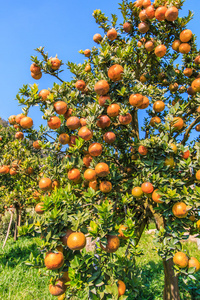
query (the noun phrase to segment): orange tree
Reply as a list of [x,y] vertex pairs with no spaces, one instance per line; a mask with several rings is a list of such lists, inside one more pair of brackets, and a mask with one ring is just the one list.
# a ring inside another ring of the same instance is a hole
[[[79,52],[87,58],[83,64],[66,63],[74,76],[69,83],[62,78],[62,61],[56,57],[49,57],[42,47],[37,49],[42,58],[32,57],[31,74],[37,81],[44,74],[51,74],[61,83],[55,83],[52,88],[40,90],[36,84],[23,86],[17,96],[19,103],[24,106],[23,110],[26,116],[31,106],[39,105],[47,126],[41,126],[39,131],[33,131],[31,122],[28,136],[37,144],[38,154],[41,158],[40,167],[42,173],[38,183],[41,192],[48,193],[34,209],[39,215],[33,230],[41,234],[43,241],[39,258],[30,257],[30,264],[38,266],[42,265],[53,275],[49,289],[51,294],[63,299],[135,299],[138,295],[138,284],[134,257],[139,254],[136,247],[146,226],[153,219],[157,227],[156,248],[163,261],[165,277],[163,299],[180,299],[178,281],[179,276],[194,278],[192,274],[200,268],[198,260],[184,250],[181,241],[199,230],[199,198],[200,192],[199,137],[192,138],[195,131],[199,131],[200,111],[199,104],[200,80],[198,75],[200,60],[195,41],[195,35],[185,27],[192,17],[191,13],[186,17],[180,18],[179,13],[184,1],[179,0],[161,1],[139,0],[135,2],[121,1],[120,8],[123,18],[123,24],[118,24],[118,17],[114,14],[111,21],[99,10],[94,11],[93,15],[99,27],[103,29],[105,35],[95,34],[93,40],[99,45]],[[85,250],[86,240],[89,240],[89,249]],[[52,193],[52,182],[57,188]]]

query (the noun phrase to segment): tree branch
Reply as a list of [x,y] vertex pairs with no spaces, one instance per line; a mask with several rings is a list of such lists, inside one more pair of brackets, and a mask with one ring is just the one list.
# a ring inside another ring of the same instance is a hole
[[183,140],[181,142],[182,145],[186,145],[185,144],[189,137],[189,134],[192,129],[200,120],[200,116],[198,116],[190,125],[186,131],[184,135]]

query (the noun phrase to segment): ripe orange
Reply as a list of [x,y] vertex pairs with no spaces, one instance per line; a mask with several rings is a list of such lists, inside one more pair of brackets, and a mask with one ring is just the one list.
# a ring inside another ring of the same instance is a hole
[[184,218],[186,217],[188,213],[187,211],[187,207],[185,203],[182,202],[178,202],[174,204],[172,208],[172,213],[173,213],[175,217],[180,218]]
[[91,140],[93,136],[92,130],[91,132],[86,126],[84,126],[80,128],[78,132],[78,135],[83,139],[87,141]]
[[142,191],[147,194],[151,194],[152,193],[154,189],[152,184],[149,182],[144,182],[141,186]]
[[70,138],[68,134],[64,133],[63,133],[61,134],[60,134],[58,139],[60,143],[60,144],[65,145],[69,143],[70,142]]
[[142,5],[145,9],[146,8],[150,6],[151,6],[151,0],[143,0]]
[[150,125],[154,127],[156,123],[157,124],[160,124],[161,123],[161,119],[157,116],[153,117],[152,117],[150,121]]
[[27,129],[31,128],[33,126],[33,122],[32,118],[29,117],[25,117],[21,119],[20,124],[21,127]]
[[152,194],[152,200],[157,203],[162,203],[164,202],[160,200],[161,196],[156,192],[160,190],[156,189],[155,189]]
[[62,252],[55,253],[51,252],[48,252],[45,257],[45,258],[44,262],[47,269],[54,270],[58,269],[63,266],[64,262],[64,257]]
[[45,101],[50,94],[50,91],[46,89],[42,89],[39,93],[39,97],[43,98],[42,99],[42,101]]
[[61,279],[57,279],[54,285],[50,284],[49,287],[50,294],[54,296],[59,296],[64,294],[67,288],[67,286],[65,284],[66,281],[64,279],[60,278]]
[[110,144],[114,143],[116,139],[116,135],[112,132],[107,132],[103,135],[103,139],[106,143]]
[[132,195],[136,198],[141,198],[143,194],[142,188],[140,187],[134,187],[132,190]]
[[143,100],[141,105],[138,106],[139,109],[144,109],[148,107],[149,105],[149,99],[145,96],[143,96]]
[[200,124],[197,124],[195,128],[196,131],[199,132],[200,132]]
[[197,272],[200,268],[200,264],[198,260],[196,258],[192,257],[191,257],[188,262],[188,268],[196,267],[195,268],[195,272]]
[[105,80],[101,80],[97,82],[94,87],[95,92],[99,95],[106,95],[108,93],[109,89],[109,85],[107,81]]
[[160,112],[164,110],[165,108],[165,103],[162,101],[157,101],[153,104],[153,108],[155,112]]
[[84,172],[84,176],[85,180],[90,181],[94,181],[96,178],[96,174],[95,170],[91,169],[88,169]]
[[31,63],[30,69],[31,73],[35,74],[36,75],[41,73],[41,69],[37,64],[33,63],[32,65]]
[[1,166],[0,167],[0,174],[8,174],[10,170],[9,166],[5,165]]
[[162,21],[165,20],[165,14],[167,10],[167,7],[163,6],[161,6],[157,8],[155,12],[155,17],[158,21]]
[[103,150],[102,145],[99,143],[94,143],[90,145],[88,150],[90,155],[92,156],[96,156],[94,157],[101,155],[101,154]]
[[106,104],[106,100],[112,101],[111,100],[110,96],[106,95],[103,96],[103,95],[99,97],[98,102],[100,106],[106,106],[105,102]]
[[112,189],[112,183],[108,181],[102,181],[99,186],[99,187],[101,191],[101,192],[105,193],[109,193]]
[[78,181],[81,177],[81,174],[79,170],[75,168],[73,169],[71,169],[68,173],[68,179],[74,181],[74,182]]
[[17,174],[17,172],[15,168],[10,168],[9,172],[11,176],[13,176]]
[[155,47],[155,45],[153,41],[149,41],[145,43],[145,49],[149,52],[153,51]]
[[123,29],[126,33],[130,33],[132,29],[132,24],[128,22],[125,22],[123,25]]
[[49,60],[51,68],[51,69],[56,70],[58,70],[59,69],[61,65],[61,61],[56,57],[54,57],[50,59]]
[[139,22],[138,29],[140,33],[146,33],[149,29],[149,25],[147,23],[143,22],[141,22],[140,24]]
[[53,117],[50,117],[49,121],[48,119],[48,124],[49,128],[54,129],[58,129],[61,125],[61,119],[60,121],[59,117],[55,116],[51,116]]
[[84,54],[86,57],[90,57],[91,53],[91,50],[90,49],[86,49],[85,51],[84,49]]
[[194,59],[194,63],[198,65],[200,64],[200,55],[199,55]]
[[195,175],[195,176],[198,182],[199,180],[200,182],[200,170],[198,170]]
[[86,167],[89,167],[92,160],[93,159],[91,155],[88,154],[83,157],[83,162]]
[[191,40],[192,36],[193,35],[191,30],[187,29],[183,30],[180,34],[180,38],[181,42],[184,42],[185,43]]
[[89,187],[95,190],[96,191],[99,189],[98,184],[98,183],[95,179],[94,181],[90,181],[89,183]]
[[183,119],[179,117],[175,117],[173,120],[172,127],[173,127],[177,130],[181,130],[183,128],[184,124],[184,123]]
[[52,190],[56,188],[59,188],[60,186],[60,182],[59,181],[55,179],[54,181],[53,179],[52,186]]
[[26,116],[22,114],[18,114],[15,118],[15,122],[18,124],[20,124],[21,119],[25,117]]
[[176,145],[172,143],[171,142],[170,146],[175,154],[176,154],[178,150]]
[[167,49],[165,45],[158,45],[155,49],[154,51],[156,56],[162,58],[166,53]]
[[79,80],[75,83],[75,87],[80,91],[84,91],[86,86],[85,82],[83,80]]
[[178,266],[180,268],[184,268],[188,266],[188,258],[185,253],[181,252],[176,252],[173,258],[173,260],[174,264]]
[[67,244],[67,240],[70,234],[74,232],[75,231],[70,230],[72,229],[67,229],[66,232],[66,234],[62,237],[60,239],[62,243],[62,244],[66,246]]
[[155,16],[155,9],[153,5],[148,6],[145,10],[146,10],[146,14],[148,18],[149,19],[153,19]]
[[87,124],[86,118],[80,118],[80,123],[81,127],[88,125]]
[[138,147],[138,152],[142,155],[147,155],[148,151],[148,150],[145,146],[141,145]]
[[73,135],[70,136],[69,146],[72,147],[76,144],[76,139],[78,139],[78,137]]
[[196,94],[197,91],[198,92],[200,92],[200,78],[195,79],[192,83],[191,86]]
[[186,68],[185,70],[184,68],[183,74],[188,77],[190,77],[192,75],[193,71],[191,68]]
[[85,72],[90,72],[91,70],[91,65],[89,64],[88,63],[85,67]]
[[65,114],[64,113],[64,118],[67,120],[71,115],[73,111],[74,110],[70,108],[68,109],[67,110]]
[[174,6],[169,8],[168,8],[165,14],[165,16],[166,20],[171,21],[175,21],[178,17],[178,13],[179,13],[177,8]]
[[145,21],[149,18],[148,17],[146,13],[146,10],[144,9],[145,10],[141,10],[139,14],[139,17],[141,21]]
[[173,50],[178,52],[179,51],[179,47],[181,44],[180,40],[175,40],[172,45],[172,48]]
[[125,294],[126,289],[126,285],[125,284],[122,280],[118,280],[118,297],[120,297],[120,296]]
[[109,30],[108,29],[107,35],[108,39],[112,41],[116,39],[117,37],[117,31],[113,28]]
[[122,79],[122,76],[124,69],[121,65],[118,64],[114,64],[116,65],[111,66],[108,71],[108,76],[111,80],[115,82],[118,81]]
[[36,150],[41,149],[41,145],[40,147],[39,142],[41,141],[37,140],[33,142],[33,148],[38,149]]
[[129,238],[130,237],[125,237],[123,231],[128,229],[128,227],[124,226],[126,225],[121,224],[118,231],[119,233],[118,237],[124,239],[125,240]]
[[129,102],[132,106],[139,107],[143,102],[143,95],[139,94],[131,94],[129,98]]
[[102,36],[101,35],[97,33],[97,35],[96,33],[93,37],[94,42],[99,43],[101,42],[102,38]]
[[43,208],[44,202],[42,202],[38,203],[35,207],[35,212],[40,215],[44,214],[44,212]]
[[112,253],[117,251],[120,245],[120,241],[118,237],[118,236],[111,235],[107,235],[107,244],[105,248],[100,242],[100,245],[101,249],[109,253]]
[[80,119],[78,117],[74,116],[70,117],[69,117],[66,122],[66,125],[69,129],[74,130],[79,128],[80,126]]
[[21,132],[16,132],[15,137],[15,138],[20,140],[24,138],[24,134]]
[[39,188],[43,190],[44,191],[51,190],[52,184],[52,182],[50,178],[42,178],[41,180],[40,178],[39,184]]
[[186,43],[181,43],[183,44],[180,44],[179,48],[179,52],[183,54],[188,54],[190,52],[191,48],[190,44]]
[[115,117],[119,115],[120,107],[118,104],[114,103],[114,104],[109,105],[107,109],[107,113],[109,117]]
[[110,118],[106,115],[101,115],[98,119],[98,120],[96,124],[99,128],[105,129],[105,128],[110,126],[111,122]]
[[41,72],[37,74],[36,74],[32,72],[31,73],[32,78],[37,79],[35,80],[39,80],[42,76],[42,72]]
[[67,109],[67,104],[63,101],[58,101],[54,103],[54,108],[57,114],[62,115],[66,113]]
[[67,246],[72,250],[79,250],[83,249],[86,245],[86,239],[85,235],[81,232],[74,232],[70,234],[67,240]]
[[185,159],[188,159],[190,155],[190,151],[188,150],[184,152],[182,156],[184,160]]
[[132,121],[132,117],[130,113],[125,114],[127,115],[119,115],[119,122],[123,125],[127,125],[131,123]]
[[100,163],[98,163],[95,168],[95,173],[96,171],[97,176],[101,177],[105,177],[110,173],[109,168],[109,167],[106,163],[102,162]]

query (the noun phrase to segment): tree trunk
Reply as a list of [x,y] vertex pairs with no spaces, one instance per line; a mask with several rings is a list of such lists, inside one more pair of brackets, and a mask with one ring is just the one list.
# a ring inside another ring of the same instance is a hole
[[14,236],[14,240],[15,242],[18,238],[18,228],[17,228],[19,221],[19,209],[17,205],[16,207],[16,218],[15,225]]
[[164,271],[165,277],[165,284],[164,289],[163,300],[180,300],[179,288],[178,283],[178,276],[175,276],[174,270],[173,267],[173,262],[172,258],[168,260],[167,261],[163,260]]
[[11,213],[10,222],[9,223],[7,232],[6,237],[4,241],[4,243],[2,247],[2,249],[5,247],[9,234],[12,222],[13,218],[13,215],[14,213],[11,209]]

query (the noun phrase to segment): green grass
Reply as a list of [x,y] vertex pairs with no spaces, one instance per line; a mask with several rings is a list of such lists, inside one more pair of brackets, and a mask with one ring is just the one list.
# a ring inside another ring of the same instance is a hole
[[[26,266],[24,262],[29,259],[30,252],[37,253],[38,251],[36,241],[39,242],[39,238],[24,237],[15,242],[10,238],[2,251],[2,242],[0,245],[0,300],[45,300],[58,299],[49,294],[48,286],[49,284],[49,277],[40,276],[39,270]],[[144,255],[136,258],[138,278],[139,287],[138,285],[139,295],[135,300],[162,300],[162,294],[164,286],[164,273],[161,259],[154,250],[152,241],[153,235],[144,233],[139,244],[139,249],[143,250]],[[180,284],[181,300],[200,300],[200,294],[198,294],[200,290],[200,271],[196,275],[197,281],[190,280],[186,286],[181,279]],[[190,243],[184,243],[184,248],[188,250],[190,254],[200,260],[200,252],[197,248],[196,243],[188,242]]]

